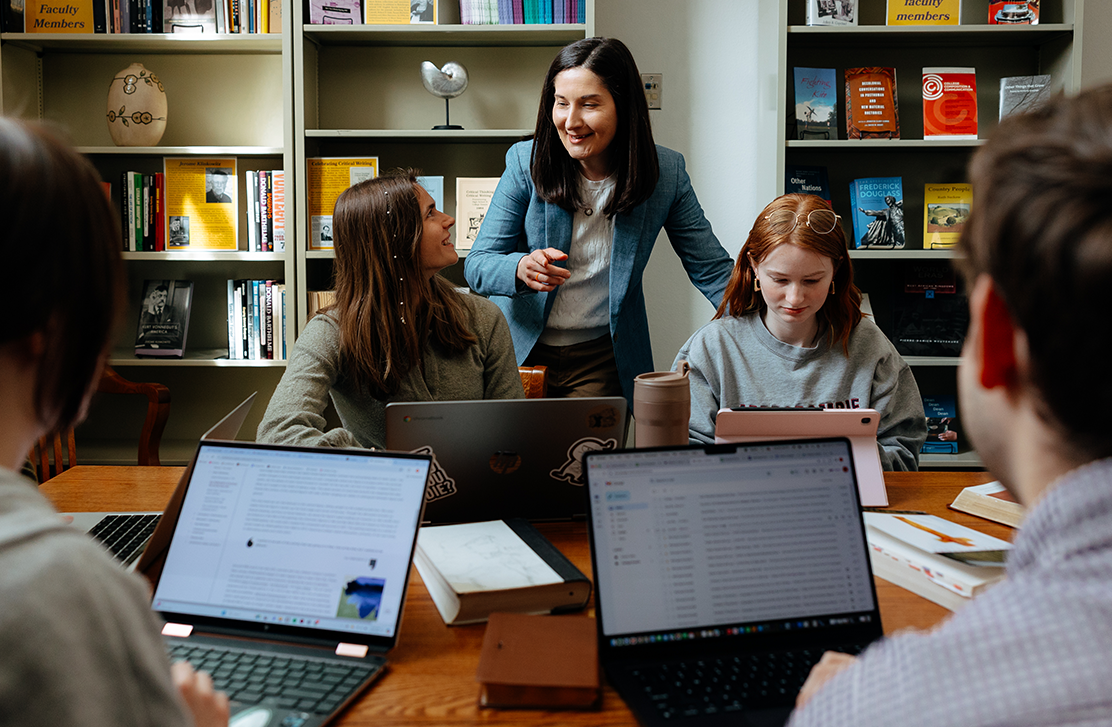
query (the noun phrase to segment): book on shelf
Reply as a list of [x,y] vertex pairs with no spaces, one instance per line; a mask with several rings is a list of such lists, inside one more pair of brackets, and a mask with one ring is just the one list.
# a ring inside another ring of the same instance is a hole
[[166,241],[165,218],[165,186],[163,173],[147,174],[129,171],[121,173],[120,219],[123,236],[123,250],[133,252],[151,252],[164,250]]
[[873,177],[853,180],[850,184],[850,199],[855,249],[903,249],[906,245],[906,240],[903,205],[902,177]]
[[828,178],[827,168],[823,166],[812,166],[785,164],[785,193],[793,193],[808,194],[818,196],[831,203],[831,199]]
[[285,252],[285,207],[286,195],[285,176],[283,170],[275,170],[271,172],[272,179],[273,241],[273,252]]
[[285,359],[285,346],[284,327],[286,298],[284,281],[279,280],[227,280],[228,332],[228,358],[243,360]]
[[470,250],[474,243],[499,180],[499,177],[456,177],[456,250]]
[[[30,0],[24,3],[24,17],[25,27],[14,32],[61,34],[94,34],[94,6],[99,0]],[[2,0],[6,4],[11,0]]]
[[1034,110],[1044,105],[1051,98],[1051,75],[1041,75],[1002,77],[1000,83],[999,118],[1002,119],[1010,115]]
[[360,0],[309,0],[309,24],[318,25],[358,25],[363,24],[362,11]]
[[169,230],[167,250],[187,250],[204,249],[233,251],[238,249],[238,216],[236,172],[236,159],[232,157],[187,158],[167,157],[164,161],[166,211]]
[[576,610],[586,607],[591,591],[591,582],[535,528],[523,519],[515,519],[425,527],[419,530],[414,564],[446,625],[485,622],[492,612],[543,613]]
[[873,574],[954,611],[1004,578],[1004,562],[1012,544],[942,518],[925,514],[869,512],[863,513]]
[[807,0],[806,25],[811,26],[858,26],[857,13],[857,5],[859,0]]
[[1017,25],[1037,25],[1039,21],[1040,0],[990,0],[988,7],[988,24]]
[[[284,180],[281,172],[266,170],[253,171],[249,170],[245,172],[246,182],[248,223],[248,250],[255,252],[284,252]],[[280,230],[282,235],[282,241],[280,246],[277,239]],[[282,207],[280,218],[277,207],[280,203]]]
[[432,198],[438,210],[445,211],[444,204],[444,176],[438,176],[424,175],[417,177],[417,181],[428,193]]
[[793,69],[794,80],[795,102],[794,106],[796,139],[837,139],[837,117],[838,87],[834,68],[815,68],[797,67]]
[[972,201],[972,186],[968,184],[926,184],[924,190],[924,226],[923,249],[953,249],[956,245],[971,211]]
[[315,291],[311,290],[306,292],[308,297],[307,304],[307,311],[306,322],[312,319],[322,309],[335,304],[336,300],[336,294],[334,290]]
[[364,6],[364,23],[371,25],[424,24],[435,24],[437,20],[436,0],[363,0]]
[[891,302],[893,319],[893,343],[900,354],[906,356],[959,357],[969,320],[968,302],[966,296],[957,293],[955,273],[949,261],[913,260],[904,266],[902,290],[894,295]]
[[601,697],[596,626],[593,618],[574,616],[544,616],[510,613],[493,613],[486,627],[475,677],[480,684],[479,702],[482,707],[537,708],[590,708],[597,705]]
[[1020,527],[1024,516],[1024,507],[1015,499],[1014,495],[997,480],[986,484],[967,487],[962,490],[951,504],[950,508],[1000,523],[1015,528]]
[[973,140],[978,138],[978,121],[976,75],[974,67],[924,67],[922,81],[924,140]]
[[906,25],[958,25],[960,21],[961,0],[930,0],[926,2],[922,0],[887,0],[887,26]]
[[847,139],[900,139],[895,69],[890,67],[860,67],[846,69],[844,73],[847,134]]
[[922,397],[923,405],[927,423],[927,437],[920,451],[924,454],[957,454],[959,450],[958,444],[959,430],[958,426],[956,396],[950,395],[928,395]]
[[145,280],[141,296],[139,317],[134,350],[137,357],[150,357],[181,358],[185,352],[194,283],[188,280]]
[[191,2],[184,0],[153,0],[153,2],[161,4],[163,9],[162,15],[161,32],[179,34],[216,34],[220,31],[218,27],[217,8],[224,0],[195,0]]
[[364,180],[377,178],[378,172],[378,157],[317,157],[306,159],[306,181],[308,213],[310,224],[309,250],[333,249],[332,216],[337,198],[348,188]]

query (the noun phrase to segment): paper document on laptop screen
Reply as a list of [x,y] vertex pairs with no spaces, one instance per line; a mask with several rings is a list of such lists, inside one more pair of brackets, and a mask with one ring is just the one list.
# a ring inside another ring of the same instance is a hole
[[392,636],[408,571],[410,549],[425,478],[425,462],[302,452],[230,449],[209,445],[198,459],[155,598],[156,610],[266,621],[269,614],[311,618],[314,626]]

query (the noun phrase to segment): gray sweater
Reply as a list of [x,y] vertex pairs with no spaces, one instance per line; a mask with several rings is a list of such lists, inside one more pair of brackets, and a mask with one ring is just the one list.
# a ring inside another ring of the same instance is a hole
[[[424,353],[423,368],[414,366],[404,379],[398,392],[390,400],[379,400],[362,393],[341,375],[339,365],[339,327],[333,316],[322,314],[312,319],[294,345],[286,370],[268,406],[257,433],[257,441],[314,446],[381,448],[385,447],[385,405],[391,401],[435,401],[524,398],[523,391],[508,327],[500,310],[492,303],[477,295],[461,293],[470,317],[470,329],[479,340],[462,354],[450,356],[430,345]],[[323,415],[330,396],[342,423],[342,428],[325,431],[326,423]]]
[[926,422],[920,394],[910,368],[872,320],[865,317],[851,333],[848,358],[839,341],[832,348],[826,335],[816,348],[801,348],[778,341],[766,328],[758,313],[737,317],[728,316],[710,322],[694,334],[679,351],[675,361],[687,360],[690,365],[691,410],[690,435],[691,443],[713,443],[717,411],[722,408],[758,406],[845,408],[874,408],[881,413],[878,434],[881,461],[885,470],[917,470],[919,450],[926,437]]
[[161,626],[150,607],[143,581],[122,569],[85,534],[65,524],[32,481],[0,467],[0,655],[0,723],[25,726],[172,726],[192,724],[171,681],[169,664],[159,631]]

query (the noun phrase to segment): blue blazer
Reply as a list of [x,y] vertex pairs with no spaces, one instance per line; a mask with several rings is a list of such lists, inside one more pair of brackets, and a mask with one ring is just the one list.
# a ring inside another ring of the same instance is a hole
[[[609,291],[610,328],[616,362],[625,397],[632,403],[634,376],[654,370],[642,278],[653,247],[661,229],[665,230],[692,283],[717,307],[732,273],[733,261],[719,243],[701,209],[685,169],[682,154],[657,145],[660,175],[652,196],[629,213],[615,216],[611,257]],[[559,287],[551,293],[539,293],[518,283],[516,273],[519,260],[531,251],[551,247],[570,253],[573,213],[542,200],[535,191],[530,172],[531,140],[512,145],[506,156],[506,166],[474,244],[465,261],[465,277],[471,288],[495,302],[502,309],[510,328],[519,365],[525,360],[541,335]]]

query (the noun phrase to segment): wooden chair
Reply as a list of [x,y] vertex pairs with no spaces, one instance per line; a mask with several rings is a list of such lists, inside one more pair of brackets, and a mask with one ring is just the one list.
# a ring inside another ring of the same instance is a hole
[[546,384],[546,375],[547,367],[543,366],[519,366],[519,371],[526,398],[545,398],[547,389]]
[[[157,383],[139,383],[126,380],[110,367],[106,365],[96,390],[105,393],[141,395],[147,397],[147,412],[140,435],[138,449],[138,465],[160,465],[159,450],[161,439],[170,411],[170,391],[165,385]],[[50,438],[44,436],[33,449],[31,459],[37,470],[39,482],[43,482],[77,463],[74,433],[72,428]]]

